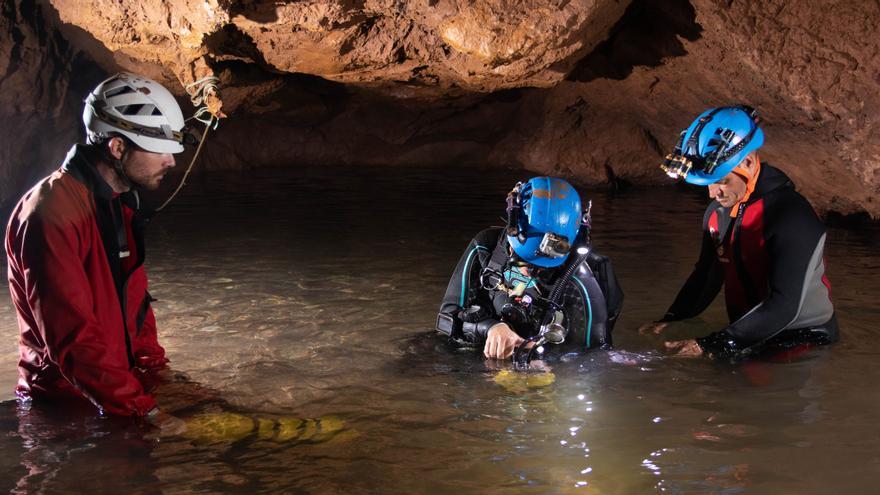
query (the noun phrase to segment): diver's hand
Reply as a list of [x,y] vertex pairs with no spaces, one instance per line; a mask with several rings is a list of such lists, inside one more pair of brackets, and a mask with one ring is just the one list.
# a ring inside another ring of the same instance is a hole
[[688,340],[672,341],[667,341],[664,343],[666,350],[673,352],[673,357],[683,357],[690,358],[703,356],[704,352],[695,339],[686,339]]
[[159,430],[158,436],[161,438],[181,435],[186,431],[187,427],[185,421],[162,411],[157,406],[147,414],[144,419]]
[[516,347],[521,344],[525,340],[518,335],[505,323],[498,323],[489,329],[486,342],[484,348],[484,356],[488,358],[501,359],[507,359],[512,355]]
[[670,322],[650,322],[643,325],[639,327],[638,332],[641,335],[645,335],[649,334],[658,335],[662,333],[668,326]]

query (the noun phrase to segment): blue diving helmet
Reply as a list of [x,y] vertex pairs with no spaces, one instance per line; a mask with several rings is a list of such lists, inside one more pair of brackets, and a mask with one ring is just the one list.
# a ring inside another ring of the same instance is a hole
[[524,261],[536,266],[548,268],[560,266],[566,260],[578,234],[582,219],[581,201],[578,193],[567,181],[558,178],[544,177],[536,177],[523,184],[518,184],[508,196],[508,214],[507,239],[515,254]]
[[755,108],[744,106],[736,106],[712,108],[704,112],[683,131],[673,152],[666,157],[661,167],[671,178],[683,178],[688,183],[705,186],[716,182],[726,176],[750,153],[760,148],[764,141],[763,131],[759,127],[760,119]]

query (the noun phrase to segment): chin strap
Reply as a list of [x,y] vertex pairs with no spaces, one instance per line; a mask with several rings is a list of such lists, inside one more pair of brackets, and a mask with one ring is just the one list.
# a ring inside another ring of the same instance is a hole
[[[133,183],[130,178],[126,174],[122,165],[122,159],[116,159],[114,158],[111,164],[116,174],[119,179],[123,184],[129,190],[133,188]],[[123,159],[127,150],[126,149],[123,153]]]

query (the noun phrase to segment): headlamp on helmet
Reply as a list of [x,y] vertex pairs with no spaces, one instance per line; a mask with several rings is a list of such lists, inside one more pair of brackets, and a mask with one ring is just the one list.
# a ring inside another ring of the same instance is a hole
[[682,145],[686,131],[682,131],[679,139],[673,152],[667,155],[660,167],[670,178],[674,179],[685,178],[693,166],[693,162],[682,153]]
[[681,134],[673,152],[667,155],[660,167],[672,179],[682,179],[698,185],[707,185],[719,180],[728,173],[749,153],[760,148],[763,143],[763,133],[759,127],[760,119],[755,109],[748,106],[739,106],[714,108],[706,111],[686,129]]
[[565,237],[551,232],[544,233],[544,235],[539,245],[538,251],[543,255],[550,258],[558,258],[566,256],[570,250],[571,245]]
[[117,118],[106,111],[106,103],[103,101],[97,101],[91,102],[87,101],[86,103],[99,119],[121,131],[128,131],[137,135],[155,139],[160,139],[172,141],[182,145],[189,145],[194,146],[199,144],[200,140],[189,128],[184,126],[181,130],[177,131],[172,129],[169,125],[165,124],[155,127],[144,125],[140,125],[123,119]]
[[698,155],[686,155],[680,152],[680,146],[671,154],[667,155],[661,167],[672,179],[684,179],[692,169],[699,170],[708,175],[713,174],[720,164],[735,153],[729,153],[733,150],[731,144],[736,135],[732,129],[719,129],[720,138],[714,138],[709,144],[716,147],[705,158]]

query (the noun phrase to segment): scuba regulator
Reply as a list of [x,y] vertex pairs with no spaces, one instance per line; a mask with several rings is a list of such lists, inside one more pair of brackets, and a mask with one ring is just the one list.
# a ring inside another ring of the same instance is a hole
[[565,287],[570,279],[581,265],[585,263],[590,253],[591,245],[591,212],[592,202],[589,200],[587,208],[581,218],[580,227],[573,246],[577,257],[569,262],[566,269],[557,279],[546,301],[546,307],[543,319],[537,334],[528,338],[514,350],[513,361],[516,369],[524,371],[529,369],[529,364],[534,354],[543,354],[544,350],[543,344],[551,344],[556,345],[564,343],[568,330],[565,324],[565,317],[562,305],[562,301]]

